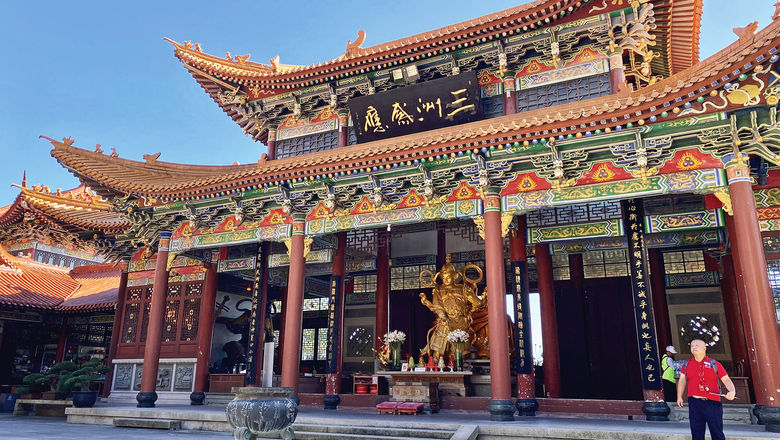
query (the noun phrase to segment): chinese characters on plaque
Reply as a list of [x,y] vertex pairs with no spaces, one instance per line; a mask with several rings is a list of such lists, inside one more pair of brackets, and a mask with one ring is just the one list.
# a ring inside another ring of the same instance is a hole
[[326,373],[336,373],[338,368],[338,345],[341,314],[339,309],[341,306],[342,284],[342,277],[337,275],[332,275],[331,277],[329,298],[328,313],[327,348]]
[[526,261],[514,261],[511,265],[513,271],[512,284],[515,295],[513,295],[513,302],[515,313],[515,333],[514,344],[516,364],[516,370],[518,374],[529,374],[533,373],[532,345],[530,327],[529,299],[528,294],[526,265]]
[[637,335],[639,344],[640,364],[642,371],[643,390],[662,390],[660,365],[658,357],[657,343],[651,299],[649,275],[646,264],[647,256],[644,246],[643,213],[641,198],[623,201],[623,212],[628,245],[628,260],[630,268]]
[[354,98],[349,101],[349,108],[353,121],[358,142],[361,143],[439,128],[478,120],[481,116],[480,92],[475,72],[469,72],[458,75],[426,82],[425,84],[405,86],[382,93]]

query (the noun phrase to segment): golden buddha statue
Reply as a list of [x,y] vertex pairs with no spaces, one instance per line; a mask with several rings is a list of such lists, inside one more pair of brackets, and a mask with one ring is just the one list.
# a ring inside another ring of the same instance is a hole
[[[475,333],[472,328],[473,314],[476,310],[485,310],[487,298],[485,294],[481,299],[477,294],[477,284],[483,279],[483,272],[478,266],[471,264],[466,265],[462,271],[457,271],[451,262],[451,256],[447,253],[446,264],[435,274],[428,270],[420,272],[420,283],[422,287],[433,287],[432,300],[428,299],[425,293],[420,293],[421,302],[437,316],[433,326],[427,333],[427,344],[421,351],[437,359],[450,351],[447,336],[449,332],[459,329],[465,331],[474,337]],[[467,269],[473,269],[477,271],[478,277],[470,280],[466,274]],[[468,353],[471,340],[466,345],[464,352]],[[441,282],[437,283],[439,277]]]

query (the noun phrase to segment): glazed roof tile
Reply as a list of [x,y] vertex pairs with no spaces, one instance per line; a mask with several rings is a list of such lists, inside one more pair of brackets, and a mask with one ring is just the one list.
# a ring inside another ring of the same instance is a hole
[[59,190],[53,193],[47,187],[41,186],[28,187],[24,185],[19,187],[20,193],[12,204],[0,209],[0,226],[7,226],[19,222],[27,212],[31,212],[48,224],[66,230],[95,230],[110,233],[121,232],[129,227],[130,223],[122,219],[118,213],[112,212],[110,206],[93,193],[91,189],[83,185],[77,188],[63,192]]
[[735,77],[734,71],[780,44],[780,21],[775,21],[753,36],[740,39],[702,62],[640,90],[616,94],[419,133],[293,157],[244,165],[222,166],[185,165],[161,162],[146,163],[117,158],[74,147],[69,139],[65,142],[50,140],[54,148],[50,154],[85,183],[100,191],[158,197],[195,197],[238,189],[266,182],[406,161],[432,154],[436,148],[438,154],[468,150],[474,142],[498,143],[497,139],[534,133],[545,130],[560,129],[593,121],[597,124],[588,129],[606,128],[616,123],[600,123],[615,117],[623,124],[651,116],[650,109],[655,107],[660,114],[664,103],[675,103],[675,98],[681,98],[680,106],[712,91],[714,81],[719,88],[721,77]]
[[12,256],[4,248],[0,247],[0,305],[64,311],[92,311],[113,309],[116,303],[121,274],[124,267],[119,263],[82,266],[71,270],[36,262],[26,258]]
[[[594,6],[577,0],[539,0],[430,31],[365,48],[354,47],[338,57],[325,62],[304,66],[261,64],[241,58],[220,57],[203,53],[199,45],[193,46],[190,42],[180,43],[168,39],[175,47],[175,56],[183,63],[196,69],[193,73],[205,88],[210,81],[200,76],[201,72],[220,76],[232,81],[264,84],[277,89],[297,88],[318,76],[336,76],[343,71],[357,71],[373,64],[397,57],[406,57],[416,54],[428,52],[435,48],[466,42],[511,29],[526,26],[535,27],[537,23],[549,19],[555,20],[562,11],[570,13],[574,8]],[[664,69],[675,73],[694,64],[698,59],[698,43],[702,0],[659,0],[652,2],[656,8],[668,9],[667,13],[658,14],[657,24],[666,43],[664,58],[670,67]]]
[[119,263],[101,264],[80,266],[71,270],[69,275],[81,286],[58,306],[58,310],[65,312],[108,310],[114,309],[118,296],[121,273],[123,269],[123,265]]
[[35,308],[40,309],[54,309],[65,299],[79,288],[79,283],[70,277],[67,270],[35,262],[25,258],[13,257],[0,246],[0,305]]

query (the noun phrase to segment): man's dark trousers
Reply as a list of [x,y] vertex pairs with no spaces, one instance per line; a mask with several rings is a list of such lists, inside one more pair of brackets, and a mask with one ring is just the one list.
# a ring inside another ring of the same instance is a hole
[[710,433],[712,440],[726,440],[723,431],[723,411],[721,402],[710,400],[699,399],[692,397],[688,397],[690,426],[692,435],[692,440],[705,440],[705,425],[709,427]]

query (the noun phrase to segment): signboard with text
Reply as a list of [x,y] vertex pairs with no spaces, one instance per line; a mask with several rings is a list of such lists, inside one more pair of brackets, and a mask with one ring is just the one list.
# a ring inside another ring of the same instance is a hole
[[353,120],[358,143],[362,143],[450,126],[474,121],[481,118],[481,108],[479,88],[475,72],[468,72],[454,76],[430,81],[421,84],[406,86],[382,93],[354,98],[349,101],[349,109]]

